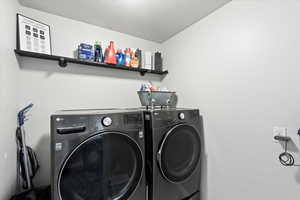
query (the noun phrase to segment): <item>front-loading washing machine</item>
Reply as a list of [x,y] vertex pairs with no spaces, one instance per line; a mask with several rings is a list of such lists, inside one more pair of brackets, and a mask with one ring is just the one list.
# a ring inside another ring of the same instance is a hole
[[203,126],[202,118],[197,109],[173,109],[157,110],[146,110],[144,113],[145,122],[146,150],[146,175],[149,200],[200,200],[201,194],[201,168],[204,149]]
[[144,135],[143,112],[139,111],[111,110],[70,110],[68,111],[61,111],[51,116],[51,142],[52,148],[51,152],[52,170],[52,174],[51,178],[52,200],[146,200],[144,165]]

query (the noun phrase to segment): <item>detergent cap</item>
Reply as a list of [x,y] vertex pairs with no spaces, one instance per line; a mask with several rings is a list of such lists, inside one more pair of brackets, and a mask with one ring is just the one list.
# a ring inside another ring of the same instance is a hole
[[101,42],[99,41],[95,41],[95,45],[97,45],[101,46]]

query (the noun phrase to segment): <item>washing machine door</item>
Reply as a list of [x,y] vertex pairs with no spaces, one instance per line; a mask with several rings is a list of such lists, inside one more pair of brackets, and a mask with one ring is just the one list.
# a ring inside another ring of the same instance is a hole
[[189,125],[183,125],[178,125],[170,129],[165,136],[162,141],[159,150],[157,154],[157,158],[159,167],[164,178],[173,183],[178,183],[186,180],[192,175],[196,168],[199,162],[201,153],[201,145],[200,138],[199,134],[196,129]]
[[84,141],[74,149],[65,161],[60,173],[58,183],[58,189],[61,200],[126,200],[133,194],[141,179],[143,171],[143,155],[141,150],[136,142],[128,136],[124,134],[115,132],[109,132],[96,135]]

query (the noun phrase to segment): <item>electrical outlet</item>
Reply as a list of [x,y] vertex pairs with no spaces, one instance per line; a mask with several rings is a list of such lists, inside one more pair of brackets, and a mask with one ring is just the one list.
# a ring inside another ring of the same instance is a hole
[[278,141],[274,139],[275,136],[287,136],[287,128],[285,127],[273,127],[273,140],[274,142],[278,143]]

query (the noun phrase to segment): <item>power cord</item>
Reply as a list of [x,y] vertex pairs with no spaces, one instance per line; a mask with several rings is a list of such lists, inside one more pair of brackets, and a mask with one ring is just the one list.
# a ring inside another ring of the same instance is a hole
[[287,145],[288,141],[285,141],[285,151],[279,155],[279,160],[282,165],[287,166],[293,166],[295,163],[293,155],[287,152]]

